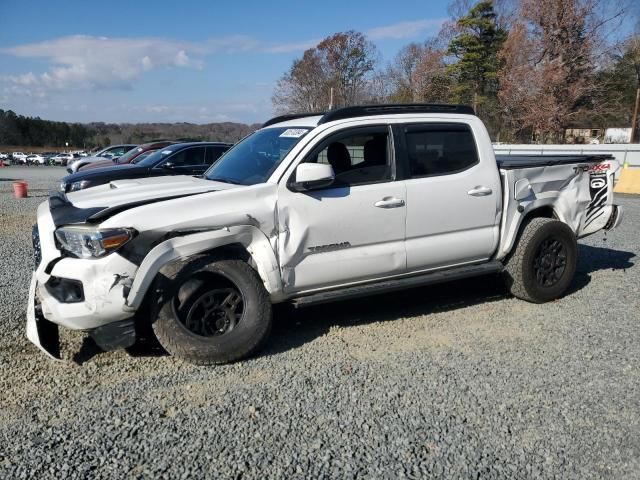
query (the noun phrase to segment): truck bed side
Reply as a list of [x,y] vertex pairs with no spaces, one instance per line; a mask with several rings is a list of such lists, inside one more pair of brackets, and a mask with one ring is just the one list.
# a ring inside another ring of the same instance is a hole
[[552,216],[568,224],[579,238],[592,234],[605,227],[614,214],[613,197],[614,175],[619,166],[618,162],[611,156],[522,156],[496,155],[503,186],[503,214],[501,222],[500,242],[495,259],[502,259],[511,251],[523,220],[531,216]]

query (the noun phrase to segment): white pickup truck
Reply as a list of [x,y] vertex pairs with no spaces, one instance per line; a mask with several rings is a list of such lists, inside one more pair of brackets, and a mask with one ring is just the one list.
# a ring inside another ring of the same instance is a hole
[[355,106],[318,115],[293,115],[275,118],[233,147],[200,178],[178,176],[116,181],[75,193],[55,195],[40,206],[34,231],[35,267],[28,301],[27,337],[54,358],[59,356],[58,326],[87,331],[104,350],[130,346],[136,339],[136,330],[151,326],[159,342],[169,353],[197,364],[222,363],[241,359],[255,352],[268,336],[272,319],[272,304],[280,302],[306,303],[323,302],[502,271],[507,287],[515,296],[534,303],[560,298],[573,279],[578,254],[576,240],[602,229],[612,229],[621,221],[622,209],[613,204],[613,178],[619,164],[610,156],[496,156],[484,125],[468,106],[426,105]]

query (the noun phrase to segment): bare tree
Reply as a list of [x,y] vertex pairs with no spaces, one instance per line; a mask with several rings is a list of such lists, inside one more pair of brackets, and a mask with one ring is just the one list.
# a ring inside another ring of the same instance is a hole
[[333,106],[346,106],[361,103],[371,98],[370,89],[377,57],[376,47],[361,32],[349,31],[335,34],[322,40],[317,46],[306,51],[301,59],[294,61],[290,70],[279,80],[272,98],[274,106],[278,112],[300,111],[305,112],[328,110],[330,94],[333,89]]
[[374,71],[378,56],[376,47],[372,42],[368,41],[364,34],[354,31],[350,31],[342,33],[337,33],[325,39],[317,45],[317,49],[323,58],[326,70],[336,90],[335,106],[346,106],[360,103],[367,98],[367,86],[370,74]]
[[437,38],[428,39],[424,44],[412,43],[402,48],[391,63],[387,67],[383,76],[388,86],[388,101],[397,102],[447,102],[449,95],[450,82],[447,76],[445,60],[445,52]]
[[601,44],[602,36],[613,17],[603,18],[597,0],[521,0],[518,18],[513,24],[507,40],[501,52],[503,67],[499,73],[500,89],[499,96],[504,114],[519,131],[528,129],[539,134],[541,141],[562,140],[564,130],[573,120],[582,116],[590,109],[590,99],[594,98],[598,88],[596,80],[596,46]]
[[417,43],[410,43],[401,49],[396,56],[391,64],[387,67],[386,76],[391,88],[390,100],[397,102],[411,102],[416,100],[417,95],[415,83],[416,77],[416,72],[422,60],[424,52],[424,47]]
[[326,71],[321,54],[317,49],[313,48],[305,51],[302,58],[294,61],[290,71],[283,75],[276,86],[272,99],[275,108],[278,113],[297,112],[315,112],[325,110],[329,104],[330,88],[330,79]]

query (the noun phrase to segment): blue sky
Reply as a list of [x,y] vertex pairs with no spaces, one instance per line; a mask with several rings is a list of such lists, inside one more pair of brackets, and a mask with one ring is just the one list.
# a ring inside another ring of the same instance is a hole
[[53,120],[125,122],[158,121],[205,123],[215,121],[260,122],[272,115],[271,96],[276,81],[305,49],[330,34],[351,29],[365,32],[378,47],[384,65],[404,45],[412,41],[420,41],[437,32],[446,14],[448,0],[402,0],[401,4],[381,0],[290,2],[270,0],[225,2],[205,1],[82,1],[70,0],[29,1],[0,0],[0,108]]

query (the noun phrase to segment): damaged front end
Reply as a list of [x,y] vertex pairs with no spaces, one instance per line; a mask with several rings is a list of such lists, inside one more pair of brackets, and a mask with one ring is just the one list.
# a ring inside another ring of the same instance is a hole
[[68,227],[57,228],[46,203],[40,206],[38,212],[38,224],[33,228],[34,263],[35,268],[30,287],[27,314],[27,338],[53,358],[60,359],[59,326],[75,330],[88,331],[101,349],[108,350],[130,346],[135,342],[134,312],[125,309],[126,299],[138,266],[120,254],[116,250],[134,236],[134,232],[125,229],[121,231],[101,230],[89,225],[75,225]]

